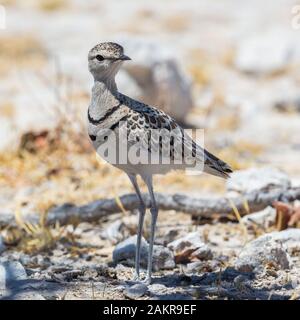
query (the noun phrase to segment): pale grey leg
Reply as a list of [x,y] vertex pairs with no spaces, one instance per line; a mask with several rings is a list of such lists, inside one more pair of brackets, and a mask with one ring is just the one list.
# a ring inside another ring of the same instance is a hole
[[158,209],[153,191],[152,176],[148,177],[143,178],[148,188],[151,201],[151,206],[150,210],[151,214],[151,218],[150,237],[148,258],[147,277],[146,275],[145,283],[150,284],[151,282],[152,266],[153,248],[154,242],[155,230],[157,219],[158,213]]
[[142,230],[144,219],[146,208],[146,206],[141,195],[141,193],[139,187],[137,183],[136,175],[128,175],[131,182],[139,199],[140,203],[139,210],[138,227],[137,236],[136,253],[135,260],[135,271],[134,280],[139,280],[140,274],[139,270],[140,268],[140,251],[142,234]]

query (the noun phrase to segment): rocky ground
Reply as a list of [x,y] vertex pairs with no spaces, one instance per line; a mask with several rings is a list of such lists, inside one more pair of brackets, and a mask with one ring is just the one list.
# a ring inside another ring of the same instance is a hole
[[[184,233],[180,230],[184,236],[163,246],[156,245],[154,251],[154,266],[156,270],[152,285],[136,284],[132,282],[135,236],[127,239],[116,247],[111,261],[111,247],[104,247],[96,226],[80,223],[74,232],[75,241],[71,242],[63,238],[50,250],[33,255],[9,250],[2,253],[0,268],[0,290],[3,299],[143,299],[299,299],[300,287],[299,279],[300,271],[299,257],[300,229],[293,229],[269,233],[251,241],[252,236],[248,237],[249,242],[245,246],[245,239],[240,225],[220,224],[214,226],[206,225],[197,228],[191,233]],[[143,242],[142,265],[146,262],[147,243]]]
[[[0,293],[3,299],[299,299],[300,295],[300,228],[289,228],[278,220],[285,204],[281,206],[267,207],[261,211],[246,215],[237,222],[222,222],[218,219],[209,223],[200,223],[192,220],[190,215],[173,211],[161,211],[159,218],[153,258],[154,279],[152,285],[132,282],[136,239],[136,215],[129,212],[111,215],[94,224],[83,222],[73,225],[50,227],[25,223],[21,235],[13,234],[13,228],[2,231],[0,246],[2,253],[0,260]],[[280,172],[272,171],[272,176],[263,176],[263,169],[255,176],[252,169],[234,175],[227,188],[243,191],[242,177],[248,175],[246,186],[257,189],[258,184],[264,191],[268,188],[289,188],[289,178]],[[148,243],[143,237],[141,251],[141,266],[145,269],[147,261]],[[294,205],[296,210],[287,217],[295,217],[300,204],[296,201]],[[150,222],[146,220],[145,236]],[[292,225],[299,226],[298,217]]]
[[[91,83],[86,60],[88,50],[101,40],[119,41],[133,60],[120,73],[117,80],[120,90],[129,95],[161,107],[186,127],[204,128],[206,147],[231,164],[237,174],[227,183],[213,177],[172,173],[155,179],[156,192],[185,193],[196,197],[243,196],[255,190],[300,188],[299,102],[299,66],[300,60],[299,33],[292,11],[294,1],[280,0],[269,2],[253,1],[247,4],[236,0],[216,1],[153,1],[127,0],[117,1],[43,0],[39,1],[5,0],[7,29],[0,30],[0,227],[0,296],[6,299],[300,299],[300,251],[299,202],[273,204],[261,211],[241,217],[237,209],[223,216],[215,215],[208,219],[196,219],[187,213],[173,210],[160,212],[156,239],[153,283],[148,287],[131,283],[136,231],[136,213],[124,210],[119,195],[134,192],[126,176],[97,158],[91,148],[86,134],[85,121]],[[82,205],[105,198],[115,198],[121,213],[110,215],[92,223],[72,220],[69,225],[46,225],[48,211],[64,203]],[[142,262],[144,266],[148,248],[146,239],[143,244]],[[14,222],[8,225],[1,224],[4,216],[10,216]],[[149,219],[147,215],[144,237],[148,239]],[[36,215],[37,223],[28,222],[28,216]]]

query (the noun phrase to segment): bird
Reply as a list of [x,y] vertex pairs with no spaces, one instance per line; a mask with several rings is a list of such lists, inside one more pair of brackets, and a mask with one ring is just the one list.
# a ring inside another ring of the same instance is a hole
[[[122,46],[114,42],[103,42],[94,46],[88,53],[88,67],[94,81],[87,113],[88,129],[88,134],[93,146],[101,157],[127,174],[131,182],[139,202],[138,213],[137,241],[136,243],[134,281],[150,284],[152,279],[152,261],[155,230],[158,214],[158,207],[153,187],[153,176],[157,174],[165,174],[172,170],[183,170],[199,165],[204,172],[224,178],[229,178],[232,171],[230,166],[197,144],[175,120],[158,108],[136,100],[119,92],[115,78],[123,63],[132,60],[125,54]],[[150,234],[146,277],[142,280],[140,276],[140,261],[142,232],[144,219],[147,207],[136,179],[139,175],[147,187],[150,199],[150,209],[151,217]]]

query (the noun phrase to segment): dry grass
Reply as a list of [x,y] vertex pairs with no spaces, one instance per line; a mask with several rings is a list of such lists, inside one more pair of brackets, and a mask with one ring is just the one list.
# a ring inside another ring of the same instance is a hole
[[200,48],[194,48],[190,50],[189,51],[187,57],[189,64],[187,69],[193,80],[193,84],[202,86],[207,84],[210,83],[212,76],[212,72],[211,68],[212,64],[211,58],[208,56],[207,52],[204,51]]
[[248,168],[256,164],[256,160],[259,155],[263,152],[263,147],[259,144],[254,143],[241,140],[230,146],[222,149],[219,153],[218,156],[222,159],[230,164],[233,168],[235,170]]
[[0,37],[0,72],[5,73],[11,70],[12,66],[21,67],[29,67],[33,69],[40,67],[44,63],[46,59],[46,52],[44,48],[41,44],[35,37],[28,35],[18,35],[14,36],[4,36]]
[[39,0],[41,1],[36,1],[37,3],[38,8],[44,11],[50,12],[66,8],[68,5],[68,1],[66,0]]
[[180,32],[184,31],[188,28],[190,20],[189,16],[182,14],[174,14],[164,18],[161,23],[161,29],[166,31],[169,32]]
[[6,101],[8,102],[4,102],[0,104],[0,113],[1,117],[12,118],[14,115],[14,105],[10,102]]
[[137,11],[135,15],[137,19],[143,19],[141,20],[147,19],[151,19],[155,16],[155,12],[149,8],[142,8]]
[[[51,134],[42,138],[44,142],[39,141],[39,147],[36,151],[31,145],[30,151],[23,149],[17,153],[0,154],[0,188],[10,188],[15,190],[16,196],[13,202],[21,202],[26,210],[28,204],[31,209],[40,212],[45,203],[54,205],[58,205],[67,202],[78,204],[84,204],[100,198],[116,197],[129,192],[134,192],[126,175],[119,170],[99,159],[92,149],[80,148],[76,143],[72,144],[72,140],[68,134],[68,140],[56,138]],[[224,181],[207,175],[195,176],[190,176],[182,172],[173,172],[167,175],[155,177],[155,188],[157,192],[191,192],[198,194],[207,191],[224,192]],[[20,191],[31,187],[33,191],[20,199],[18,195]],[[88,136],[82,136],[80,141],[85,142],[89,145]],[[141,184],[143,192],[147,191],[145,185]]]
[[26,7],[30,7],[37,8],[40,10],[44,11],[49,12],[55,11],[67,8],[69,4],[69,0],[25,0],[2,0],[0,5],[7,6],[16,6],[20,8]]
[[227,114],[221,117],[219,117],[215,127],[222,131],[222,130],[226,131],[228,130],[233,131],[239,128],[240,123],[240,119],[238,115],[235,113],[233,114]]
[[16,4],[17,2],[17,0],[1,0],[1,5],[4,6],[11,6]]
[[192,78],[194,83],[197,85],[203,86],[208,84],[209,83],[211,78],[209,68],[204,63],[200,62],[192,64],[188,67],[188,71]]
[[235,48],[233,47],[229,47],[220,58],[221,61],[220,61],[223,65],[231,67],[234,65],[235,53]]

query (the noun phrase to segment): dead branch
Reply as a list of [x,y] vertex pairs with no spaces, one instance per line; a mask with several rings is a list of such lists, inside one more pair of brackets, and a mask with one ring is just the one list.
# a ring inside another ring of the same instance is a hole
[[[248,213],[244,203],[247,202],[249,209],[249,213],[256,212],[263,209],[275,201],[290,202],[296,200],[300,200],[300,188],[292,188],[287,190],[278,189],[266,190],[261,190],[238,197],[204,198],[197,198],[182,194],[169,195],[158,193],[156,194],[157,204],[161,210],[172,210],[181,211],[192,215],[197,218],[209,218],[213,215],[226,216],[232,213],[232,207],[229,198],[239,211],[242,216]],[[58,221],[60,225],[73,224],[81,222],[93,222],[109,215],[121,212],[121,209],[115,199],[103,199],[95,201],[83,206],[78,206],[71,204],[65,204],[49,211],[47,223],[51,225]],[[138,208],[139,203],[135,194],[128,194],[120,197],[123,206],[126,210],[131,211]],[[14,224],[14,215],[1,213],[0,216],[0,227]],[[38,222],[38,214],[31,214],[24,219],[32,224]],[[143,196],[148,208],[150,205],[150,200],[148,196],[144,194]]]

